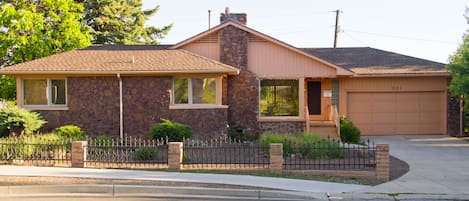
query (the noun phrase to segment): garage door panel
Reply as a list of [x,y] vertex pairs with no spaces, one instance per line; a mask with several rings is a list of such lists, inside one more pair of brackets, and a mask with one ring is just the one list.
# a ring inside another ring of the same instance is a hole
[[348,100],[347,115],[361,130],[363,135],[399,134],[440,134],[445,132],[444,123],[445,116],[446,97],[444,92],[408,92],[368,93],[353,92],[348,94]]
[[398,124],[396,129],[396,133],[399,134],[418,134],[420,133],[420,129],[414,125],[412,124]]
[[390,113],[391,112],[387,113],[373,113],[372,123],[390,124],[394,124],[396,121],[396,117],[395,113]]
[[396,109],[396,104],[394,100],[393,101],[389,101],[377,102],[372,103],[373,112],[381,113],[385,113],[394,112]]
[[396,123],[401,124],[416,124],[418,122],[419,118],[419,114],[417,113],[409,113],[411,112],[403,113],[397,112],[396,115]]
[[370,124],[368,123],[372,122],[372,117],[371,113],[353,113],[353,115],[349,116],[350,119],[354,119],[356,120],[352,123],[359,124]]
[[420,119],[420,123],[437,123],[441,122],[440,117],[441,112],[421,112],[419,117]]
[[395,127],[394,125],[386,124],[378,124],[380,123],[373,125],[373,128],[370,134],[384,134],[395,133]]

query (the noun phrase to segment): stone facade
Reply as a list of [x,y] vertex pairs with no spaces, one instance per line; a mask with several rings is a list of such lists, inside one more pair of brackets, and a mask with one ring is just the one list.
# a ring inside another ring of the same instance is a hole
[[80,127],[87,133],[94,135],[105,134],[113,136],[119,136],[119,87],[117,77],[69,77],[67,80],[67,100],[68,110],[47,110],[39,111],[47,121],[48,123],[43,126],[43,131],[50,131],[55,128],[63,125],[72,124]]
[[227,80],[227,104],[229,105],[228,114],[228,120],[230,127],[241,128],[243,133],[255,134],[259,133],[257,121],[258,111],[258,81],[254,74],[247,70],[247,60],[248,56],[247,52],[248,48],[248,33],[240,29],[230,26],[220,29],[220,48],[221,52],[220,57],[221,62],[235,67],[240,69],[240,74],[236,76],[230,76]]
[[208,139],[213,137],[226,136],[227,132],[228,118],[227,120],[228,112],[228,108],[218,108],[216,109],[183,109],[171,110],[170,114],[168,119],[178,122],[190,125],[195,133],[198,135],[194,136],[199,139]]
[[123,87],[124,121],[124,134],[131,136],[144,136],[149,133],[149,130],[152,125],[160,121],[160,118],[165,118],[169,119],[170,115],[169,107],[170,103],[170,93],[172,82],[172,77],[123,77]]
[[[459,136],[460,132],[460,106],[459,97],[452,97],[448,90],[447,95],[447,134],[451,136]],[[451,80],[449,77],[448,80],[448,84],[449,86]],[[463,125],[465,124],[464,123],[466,119],[463,119]]]
[[281,133],[299,133],[304,131],[307,124],[303,121],[299,122],[259,122],[259,126],[260,132],[264,132],[271,131]]
[[243,13],[229,13],[229,12],[228,8],[225,12],[226,13],[221,13],[220,18],[220,23],[223,23],[230,19],[238,22],[244,25],[248,24],[247,23],[247,14]]
[[[199,138],[204,138],[215,137],[226,134],[228,113],[227,108],[207,109],[169,109],[170,103],[170,91],[172,87],[172,77],[133,77],[122,77],[123,85],[123,99],[124,135],[134,136],[149,137],[148,133],[151,126],[156,123],[160,122],[160,118],[163,118],[190,125],[194,132],[194,137]],[[117,77],[71,77],[67,79],[68,110],[43,111],[39,111],[48,122],[44,127],[44,131],[49,131],[57,127],[68,124],[76,125],[80,127],[89,135],[97,135],[104,134],[116,137],[119,137],[119,83]]]

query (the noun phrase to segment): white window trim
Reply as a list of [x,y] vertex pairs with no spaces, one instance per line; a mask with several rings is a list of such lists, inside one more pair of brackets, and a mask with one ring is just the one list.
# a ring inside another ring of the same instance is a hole
[[[258,115],[257,120],[260,122],[289,121],[304,121],[303,115],[304,117],[303,110],[304,98],[303,93],[304,95],[304,78],[260,78],[262,79],[258,79]],[[298,97],[299,101],[298,108],[298,115],[296,116],[261,116],[261,105],[260,107],[261,99],[261,81],[264,80],[297,80],[298,82]]]
[[[193,77],[173,77],[172,82],[171,97],[169,109],[209,109],[228,108],[228,106],[224,105],[222,105],[222,76],[195,76]],[[215,78],[216,82],[216,89],[215,95],[216,93],[216,102],[213,104],[208,103],[206,104],[194,104],[193,102],[192,81],[193,78]],[[174,103],[174,82],[176,78],[179,79],[187,79],[188,81],[188,103],[186,104],[178,104]]]
[[[25,78],[21,79],[21,92],[20,103],[21,107],[30,109],[41,110],[68,110],[68,96],[67,89],[68,91],[67,83],[67,79],[65,78]],[[43,105],[28,105],[24,104],[24,92],[25,90],[24,85],[24,81],[27,80],[47,80],[46,93],[47,104]],[[65,104],[53,104],[52,101],[52,80],[64,80],[65,82]]]

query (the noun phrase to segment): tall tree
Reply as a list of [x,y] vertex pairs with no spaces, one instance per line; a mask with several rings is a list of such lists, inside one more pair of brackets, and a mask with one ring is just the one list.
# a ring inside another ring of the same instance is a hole
[[84,3],[85,8],[84,23],[90,27],[93,38],[92,43],[97,44],[157,44],[159,39],[164,38],[171,28],[172,24],[158,28],[153,26],[145,27],[145,22],[159,10],[159,6],[148,10],[142,10],[142,0],[77,0],[75,1]]
[[[2,67],[35,59],[54,54],[60,52],[82,47],[86,47],[90,44],[91,36],[88,29],[84,28],[80,22],[84,8],[81,4],[76,3],[72,0],[0,0],[0,67]],[[0,86],[0,98],[7,99],[14,99],[14,79],[2,75],[0,83],[9,83],[4,85]]]
[[[446,66],[448,70],[452,77],[451,82],[449,88],[451,95],[454,96],[460,97],[461,101],[461,106],[465,106],[460,108],[461,112],[460,118],[464,119],[463,118],[462,112],[468,114],[469,110],[469,32],[466,32],[464,36],[464,40],[458,49],[455,54],[450,57],[450,63]],[[465,17],[469,24],[469,9],[466,7]],[[469,125],[466,125],[466,129],[469,129],[468,127]]]

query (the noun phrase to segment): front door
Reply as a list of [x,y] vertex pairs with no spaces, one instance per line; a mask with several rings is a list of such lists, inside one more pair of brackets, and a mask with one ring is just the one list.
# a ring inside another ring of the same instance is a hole
[[309,114],[312,115],[321,115],[321,82],[308,82],[308,104]]

